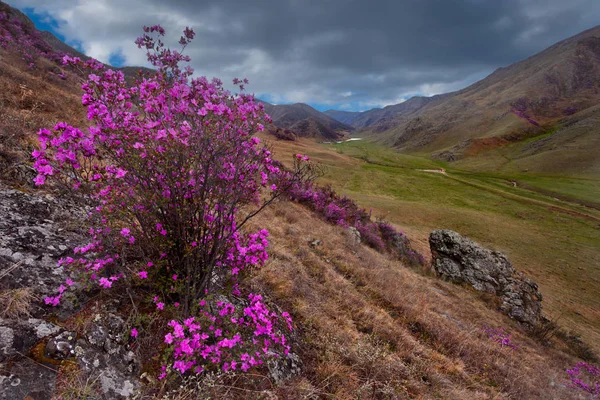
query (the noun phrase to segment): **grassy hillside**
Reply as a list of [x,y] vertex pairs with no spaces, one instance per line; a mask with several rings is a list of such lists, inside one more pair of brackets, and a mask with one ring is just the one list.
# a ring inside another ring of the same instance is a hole
[[404,152],[456,163],[456,167],[476,171],[497,171],[505,173],[532,172],[555,175],[569,174],[579,176],[600,177],[600,161],[597,156],[599,147],[600,59],[600,25],[558,43],[522,61],[500,68],[484,79],[459,91],[429,98],[414,97],[403,103],[360,113],[343,113],[328,111],[330,115],[347,121],[357,129],[355,136],[367,137],[384,145]]
[[[400,154],[369,142],[347,142],[343,144],[316,146],[309,142],[290,143],[274,142],[275,154],[283,159],[285,154],[301,150],[327,165],[327,172],[321,181],[331,184],[339,191],[359,201],[362,206],[372,208],[374,216],[382,216],[400,226],[422,251],[427,250],[427,238],[430,231],[437,228],[449,228],[466,235],[484,245],[504,252],[518,269],[524,272],[539,283],[543,294],[546,314],[568,328],[581,333],[586,340],[600,351],[600,294],[596,289],[600,281],[600,211],[587,205],[600,208],[600,180],[568,177],[501,173],[475,173],[449,168],[447,164],[413,156]],[[446,168],[447,175],[422,170]]]

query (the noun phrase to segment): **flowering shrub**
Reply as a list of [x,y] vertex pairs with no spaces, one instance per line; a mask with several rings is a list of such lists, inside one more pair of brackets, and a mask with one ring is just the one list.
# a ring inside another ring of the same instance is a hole
[[364,243],[378,251],[382,252],[386,249],[386,245],[383,240],[377,224],[370,221],[364,224],[358,221],[355,226],[361,235],[361,239]]
[[569,385],[570,387],[578,389],[590,394],[594,397],[600,397],[600,368],[582,361],[577,363],[574,367],[566,370],[570,380]]
[[[166,33],[159,25],[144,28],[144,35],[135,42],[147,50],[148,59],[157,69],[156,74],[140,78],[133,87],[126,83],[122,72],[108,69],[100,62],[64,56],[64,63],[90,73],[83,85],[82,101],[93,124],[85,131],[63,122],[38,133],[40,147],[33,152],[37,172],[36,185],[44,185],[49,179],[88,200],[93,207],[90,217],[90,243],[74,249],[75,256],[61,259],[59,264],[72,270],[84,286],[108,289],[116,285],[141,285],[156,291],[153,302],[157,311],[177,311],[187,322],[170,321],[174,329],[173,368],[183,373],[191,368],[202,370],[197,357],[211,353],[210,363],[232,366],[234,355],[222,353],[223,347],[241,349],[248,343],[259,345],[269,353],[270,344],[285,346],[285,339],[274,326],[278,316],[268,311],[258,295],[251,295],[251,304],[236,321],[220,308],[219,317],[212,319],[214,331],[206,331],[193,322],[203,306],[199,300],[216,288],[229,288],[239,296],[239,278],[243,271],[262,265],[267,260],[268,232],[263,229],[253,234],[240,230],[246,223],[290,187],[312,179],[314,166],[301,156],[293,171],[284,171],[253,133],[261,131],[270,119],[250,94],[234,95],[225,90],[218,79],[192,78],[193,69],[179,66],[190,59],[181,52],[166,48],[160,37]],[[46,303],[57,306],[66,290],[77,283],[70,279],[59,288],[56,296],[45,298]],[[183,48],[194,38],[194,32],[187,27],[179,42]],[[254,337],[249,342],[234,330],[254,330]],[[245,361],[251,363],[262,358],[255,354]],[[243,93],[245,81],[235,80]],[[216,323],[223,323],[217,332]]]
[[511,335],[503,328],[493,328],[486,326],[482,329],[488,336],[492,340],[498,343],[503,347],[507,347],[513,350],[517,350],[517,345],[511,342]]
[[421,254],[412,249],[409,239],[401,232],[396,231],[394,227],[384,221],[373,222],[370,215],[366,210],[359,208],[355,202],[348,198],[338,196],[330,186],[324,187],[317,187],[310,182],[291,186],[287,194],[290,199],[297,202],[308,206],[323,217],[328,222],[345,227],[355,227],[361,235],[361,241],[380,252],[389,251],[402,261],[412,265],[424,265],[424,259]]
[[[175,360],[172,368],[182,373],[191,370],[197,373],[201,372],[210,367],[215,366],[225,371],[238,369],[244,372],[255,366],[262,365],[264,357],[275,357],[279,355],[273,352],[273,348],[279,349],[282,354],[288,354],[290,348],[286,343],[286,339],[278,326],[280,320],[280,316],[268,310],[264,304],[260,295],[249,294],[250,305],[240,312],[230,303],[216,302],[217,316],[206,310],[208,304],[202,300],[201,305],[206,309],[202,310],[198,319],[191,317],[185,320],[182,324],[176,321],[172,321],[168,324],[173,330],[165,335],[164,342],[169,345]],[[292,330],[292,324],[291,319],[287,313],[282,313],[281,317],[285,322],[287,329]],[[161,378],[167,375],[164,371]]]

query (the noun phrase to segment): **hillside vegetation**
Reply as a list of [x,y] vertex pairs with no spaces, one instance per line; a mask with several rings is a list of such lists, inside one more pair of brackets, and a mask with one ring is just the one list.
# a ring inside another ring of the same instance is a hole
[[[599,258],[600,191],[596,180],[516,173],[464,172],[444,162],[399,153],[369,141],[327,145],[309,139],[275,140],[266,132],[258,133],[266,117],[251,96],[232,97],[219,85],[191,78],[175,66],[184,59],[164,52],[151,35],[163,35],[161,26],[147,27],[139,41],[154,51],[157,73],[139,91],[128,86],[123,76],[106,70],[105,66],[67,57],[67,64],[93,69],[82,99],[81,73],[36,52],[33,68],[17,46],[0,47],[0,193],[7,198],[29,198],[28,207],[6,203],[11,220],[44,226],[3,226],[3,234],[17,240],[22,230],[32,245],[50,225],[58,235],[73,235],[79,242],[88,231],[92,242],[74,248],[51,243],[56,254],[23,264],[19,246],[0,253],[0,311],[3,345],[10,329],[20,350],[0,353],[0,389],[48,381],[47,392],[23,392],[20,398],[93,399],[130,397],[135,388],[137,398],[178,400],[203,398],[362,399],[544,399],[583,398],[565,371],[583,360],[595,364],[600,338]],[[528,331],[499,311],[496,297],[441,280],[430,271],[427,236],[433,228],[451,228],[507,255],[518,268],[540,284],[546,315],[557,321],[546,332]],[[375,225],[384,216],[388,228],[404,231],[413,248],[425,256],[414,263],[356,236],[339,216],[353,210],[359,223]],[[341,206],[321,213],[293,201],[291,193],[320,174],[319,164],[326,168],[317,183],[332,185]],[[53,358],[47,350],[59,331],[74,343],[65,355]],[[105,386],[115,385],[114,359],[127,379],[126,394],[108,395]],[[57,258],[81,274],[71,281],[70,268],[38,269]],[[60,221],[48,210],[57,204],[73,213],[72,220]],[[74,208],[74,185],[95,194]],[[43,337],[17,327],[32,321],[46,328]],[[301,105],[300,119],[321,130],[312,112]],[[15,286],[21,277],[51,275],[50,282],[32,279],[29,287]],[[348,129],[326,121],[322,133]],[[193,31],[186,29],[181,40],[187,45],[194,37]],[[180,107],[154,107],[176,99]],[[100,114],[109,107],[122,119]],[[286,121],[286,107],[272,116]],[[112,100],[122,95],[137,105]],[[96,219],[77,219],[91,210]],[[259,147],[258,137],[272,148]],[[53,297],[42,296],[42,285]]]
[[[524,271],[539,284],[543,295],[545,312],[563,326],[583,336],[589,344],[600,350],[600,298],[596,289],[600,281],[600,236],[598,232],[600,221],[600,180],[560,177],[467,172],[451,168],[449,164],[398,153],[372,143],[361,141],[316,147],[311,143],[302,141],[293,143],[277,141],[272,143],[277,156],[302,151],[327,166],[327,172],[321,182],[331,184],[336,190],[357,200],[360,205],[372,209],[375,216],[381,216],[401,226],[419,250],[428,251],[427,237],[433,229],[446,228],[458,231],[487,246],[504,252],[518,269]],[[423,171],[445,169],[447,174]]]

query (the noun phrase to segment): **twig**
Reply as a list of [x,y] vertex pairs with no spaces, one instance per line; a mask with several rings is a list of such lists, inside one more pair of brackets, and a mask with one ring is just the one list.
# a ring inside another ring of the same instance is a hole
[[5,271],[0,275],[0,279],[4,278],[6,276],[12,272],[14,270],[20,266],[23,262],[23,260],[20,261],[14,264]]
[[56,373],[58,373],[58,371],[41,363],[30,357],[18,351],[16,351],[16,353],[24,357],[41,366],[47,369]]

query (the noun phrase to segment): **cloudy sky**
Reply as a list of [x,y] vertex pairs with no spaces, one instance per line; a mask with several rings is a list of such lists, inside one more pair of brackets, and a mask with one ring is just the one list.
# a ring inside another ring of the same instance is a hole
[[273,103],[306,102],[322,110],[332,108],[356,111],[398,103],[414,95],[432,95],[460,89],[484,77],[496,69],[527,57],[558,41],[600,24],[600,0],[477,0],[464,1],[436,0],[169,0],[3,0],[27,13],[42,29],[50,29],[62,39],[91,56],[114,65],[144,65],[145,55],[133,43],[144,25],[162,24],[175,42],[186,25],[192,27],[198,35],[187,51],[198,74],[218,77],[227,82],[234,77],[246,77],[251,81],[248,90]]

